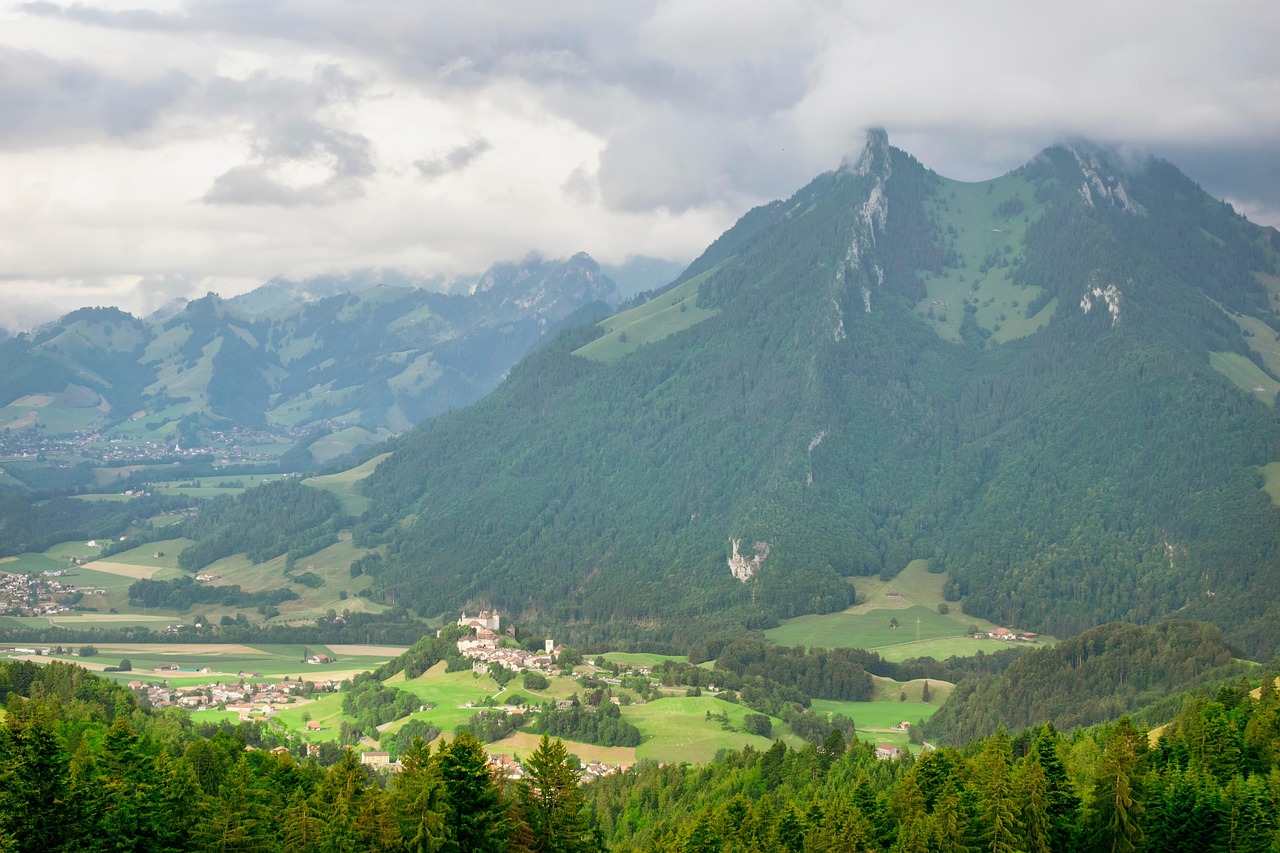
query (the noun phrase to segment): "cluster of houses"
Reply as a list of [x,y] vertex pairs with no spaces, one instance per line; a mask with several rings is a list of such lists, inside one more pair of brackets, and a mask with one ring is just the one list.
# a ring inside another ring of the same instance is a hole
[[555,664],[556,656],[563,647],[557,647],[549,637],[546,641],[542,652],[532,652],[517,648],[502,647],[499,642],[500,615],[498,611],[481,610],[479,616],[469,617],[464,612],[457,625],[472,628],[474,633],[470,636],[464,637],[457,642],[457,648],[462,656],[472,660],[474,669],[479,672],[486,672],[490,664],[495,663],[513,672],[532,670],[549,671]]
[[67,575],[65,570],[47,571],[40,575],[9,573],[0,573],[0,614],[14,616],[48,616],[72,611],[71,607],[57,599],[73,596],[77,593],[86,594],[103,593],[101,589],[91,588],[82,589],[57,579]]
[[[241,721],[246,721],[253,717],[270,717],[280,706],[295,703],[303,689],[302,682],[228,683],[175,687],[164,684],[146,683],[136,680],[128,683],[131,689],[144,696],[152,707],[178,706],[192,710],[221,706],[230,711],[237,712]],[[315,684],[316,689],[333,690],[339,685],[331,681]],[[245,678],[261,677],[259,673],[240,673]]]
[[993,639],[1013,642],[1018,641],[1035,642],[1039,637],[1036,633],[1027,631],[1015,631],[1002,627],[996,627],[988,632],[976,632],[971,636],[976,639]]

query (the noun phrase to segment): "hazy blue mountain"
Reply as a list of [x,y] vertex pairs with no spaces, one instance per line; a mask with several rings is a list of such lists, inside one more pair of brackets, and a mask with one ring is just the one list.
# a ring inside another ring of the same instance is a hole
[[[159,455],[178,449],[257,446],[256,455],[278,455],[293,445],[306,453],[295,462],[319,462],[402,431],[426,417],[474,402],[498,384],[508,369],[572,314],[590,305],[600,317],[621,300],[615,287],[588,255],[580,254],[565,260],[532,259],[520,264],[495,264],[472,294],[451,294],[404,284],[404,277],[372,272],[295,281],[275,280],[248,294],[225,301],[216,295],[173,303],[144,321],[114,309],[81,309],[41,329],[0,343],[0,424],[14,433],[36,427],[42,436],[81,434],[68,452]],[[323,448],[307,449],[323,436]]]

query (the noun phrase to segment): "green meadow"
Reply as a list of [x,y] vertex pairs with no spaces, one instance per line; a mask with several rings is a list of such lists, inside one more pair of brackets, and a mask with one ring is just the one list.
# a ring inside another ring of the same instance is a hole
[[[741,732],[743,716],[754,711],[744,706],[723,701],[710,696],[696,697],[668,697],[645,704],[622,707],[622,717],[640,730],[644,739],[636,749],[636,759],[651,759],[661,761],[703,763],[710,762],[721,749],[740,750],[748,744],[762,750],[768,749],[773,740],[780,737],[798,747],[801,743],[781,720],[774,718],[772,738],[767,738]],[[719,720],[706,718],[708,711],[714,716],[727,712],[731,725],[738,731],[726,731]]]
[[683,656],[654,654],[650,653],[634,653],[608,652],[601,656],[607,660],[633,667],[646,666],[655,667],[666,661],[687,662],[687,657]]
[[[926,656],[941,659],[953,656],[970,656],[979,651],[990,652],[1010,647],[1005,641],[967,637],[973,627],[986,632],[995,627],[992,623],[964,614],[960,602],[945,602],[942,593],[946,575],[929,573],[927,560],[915,560],[888,582],[875,577],[853,578],[859,604],[838,613],[802,616],[783,621],[780,626],[765,632],[766,637],[778,645],[830,648],[844,647],[861,648],[877,652],[886,660],[897,661]],[[948,613],[939,613],[939,605],[946,604]],[[1042,638],[1040,645],[1053,639]]]
[[1210,356],[1210,366],[1242,390],[1271,406],[1275,405],[1277,393],[1280,389],[1280,384],[1249,358],[1239,353],[1225,352],[1212,352]]
[[1263,489],[1269,496],[1273,505],[1280,506],[1280,462],[1271,462],[1261,467],[1260,471],[1263,477]]
[[[1026,229],[1042,214],[1045,206],[1036,200],[1034,184],[1015,172],[997,179],[973,184],[942,178],[936,193],[926,204],[960,258],[956,266],[945,268],[940,275],[921,273],[928,294],[916,307],[916,313],[929,320],[939,335],[947,340],[961,341],[961,324],[967,312],[972,314],[978,326],[986,330],[992,340],[1000,343],[1029,335],[1047,324],[1057,305],[1054,299],[1029,316],[1026,309],[1041,294],[1041,288],[1033,285],[1021,286],[1011,282],[1011,272],[1024,254]],[[1016,214],[1007,211],[1019,206]]]
[[346,514],[358,516],[368,508],[368,499],[357,491],[357,484],[372,473],[377,466],[391,454],[387,453],[376,456],[353,468],[334,474],[311,477],[302,481],[304,485],[330,492],[339,499]]
[[657,341],[690,327],[717,314],[720,309],[707,309],[696,306],[699,287],[718,269],[719,265],[640,305],[612,316],[596,324],[606,332],[600,337],[575,351],[574,354],[602,362],[613,362],[643,345]]
[[[329,646],[288,644],[209,644],[187,643],[95,643],[98,654],[89,658],[80,657],[76,652],[82,644],[67,647],[67,654],[51,656],[70,662],[88,665],[116,665],[123,659],[130,660],[132,671],[106,674],[116,680],[154,682],[167,681],[174,686],[189,686],[238,679],[243,672],[249,681],[276,681],[288,676],[290,680],[343,681],[356,673],[374,669],[387,661],[401,649],[377,647],[341,647],[342,655]],[[320,653],[328,654],[334,660],[327,664],[313,665],[305,663],[305,657]],[[155,670],[159,666],[178,665],[180,670]],[[199,673],[202,668],[209,668],[211,673]]]

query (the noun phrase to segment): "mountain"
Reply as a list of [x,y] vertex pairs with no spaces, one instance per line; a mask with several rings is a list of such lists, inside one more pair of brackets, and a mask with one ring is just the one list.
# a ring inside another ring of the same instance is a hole
[[1280,516],[1262,486],[1280,447],[1276,413],[1280,234],[1250,223],[1162,160],[1121,161],[1088,142],[1056,146],[1005,177],[970,185],[935,175],[875,132],[860,155],[783,200],[750,211],[659,294],[585,329],[569,330],[519,363],[496,391],[475,406],[429,420],[392,444],[393,454],[363,483],[371,508],[355,531],[355,544],[381,551],[368,569],[384,599],[431,613],[483,603],[579,630],[582,638],[644,639],[672,643],[850,605],[861,575],[892,576],[912,559],[927,558],[969,614],[1064,637],[1113,620],[1147,622],[1172,614],[1212,621],[1252,653],[1274,650],[1280,605]]
[[115,309],[81,309],[38,331],[0,343],[0,423],[14,434],[14,444],[30,443],[29,427],[42,436],[81,434],[61,448],[37,447],[44,455],[70,454],[105,459],[170,452],[173,448],[212,448],[229,455],[278,456],[294,444],[297,464],[320,462],[404,430],[426,417],[474,402],[498,384],[509,368],[558,326],[585,308],[594,320],[621,301],[615,286],[588,255],[580,254],[566,260],[529,259],[520,264],[495,264],[472,295],[449,294],[357,276],[271,282],[247,295],[225,301],[214,294],[172,306],[143,321]]

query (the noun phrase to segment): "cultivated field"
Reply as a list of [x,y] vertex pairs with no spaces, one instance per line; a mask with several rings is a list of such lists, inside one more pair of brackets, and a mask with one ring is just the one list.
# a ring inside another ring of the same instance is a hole
[[[228,678],[237,679],[241,673],[258,673],[259,677],[247,680],[276,681],[288,676],[290,680],[341,681],[377,667],[394,656],[387,647],[347,645],[334,648],[320,645],[268,644],[253,645],[188,643],[95,643],[98,654],[90,659],[79,656],[78,651],[85,643],[66,647],[66,653],[52,657],[95,669],[115,665],[127,658],[133,667],[130,672],[108,674],[118,680],[165,681],[177,686],[210,683]],[[304,663],[305,655],[329,654],[334,660],[328,664],[312,665]],[[155,670],[157,666],[178,665],[180,670]],[[204,668],[211,669],[209,673],[198,672]]]

